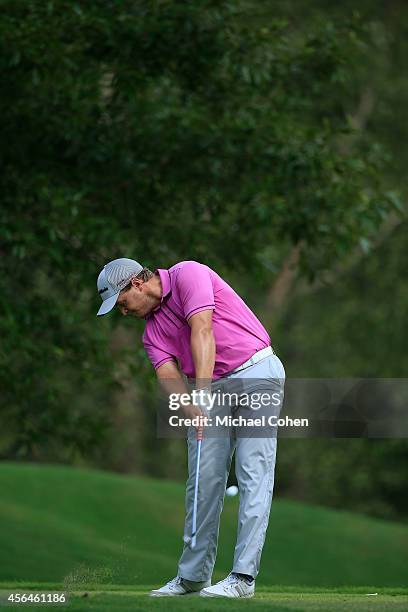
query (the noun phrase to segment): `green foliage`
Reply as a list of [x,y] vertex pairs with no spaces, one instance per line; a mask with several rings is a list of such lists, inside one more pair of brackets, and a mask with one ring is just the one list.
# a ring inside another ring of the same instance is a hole
[[[134,377],[149,390],[153,374],[134,339],[137,352],[113,351],[107,340],[116,320],[96,320],[96,276],[105,262],[119,256],[131,256],[151,267],[165,267],[181,259],[203,260],[228,278],[251,276],[253,293],[269,287],[289,247],[301,243],[300,271],[310,279],[336,264],[358,244],[367,246],[390,211],[399,206],[398,198],[383,189],[381,172],[386,156],[380,147],[357,139],[349,122],[358,69],[372,51],[359,21],[320,19],[305,30],[269,13],[260,15],[256,3],[131,1],[55,2],[4,0],[0,20],[0,68],[5,86],[0,102],[2,176],[0,180],[0,253],[1,336],[0,369],[3,456],[71,461],[82,457],[108,467],[120,446],[120,436],[113,442],[108,429],[116,415],[118,392],[128,387]],[[136,444],[152,437],[154,424],[146,391],[136,402],[145,419]],[[134,467],[159,474],[160,456],[153,453]],[[131,369],[122,373],[121,362]]]
[[[286,370],[290,377],[399,378],[406,379],[408,360],[406,354],[406,314],[408,307],[408,288],[405,278],[408,263],[405,222],[400,225],[384,243],[345,274],[339,275],[332,284],[307,295],[297,295],[283,314],[275,333],[275,341],[290,365]],[[394,440],[281,440],[277,481],[279,491],[306,500],[355,510],[389,518],[406,518],[408,514],[408,496],[405,484],[408,477],[408,441],[404,438]]]
[[[354,26],[326,23],[306,36],[296,36],[283,21],[271,22],[259,29],[244,21],[251,5],[195,3],[181,5],[125,2],[93,4],[87,7],[70,3],[15,3],[4,6],[1,68],[5,77],[14,84],[3,99],[2,116],[10,142],[2,154],[8,180],[4,188],[5,207],[13,202],[13,219],[5,217],[6,243],[22,259],[47,246],[48,259],[66,271],[79,270],[79,258],[84,255],[84,273],[93,273],[96,264],[112,254],[112,245],[126,244],[146,257],[173,261],[180,256],[202,258],[211,253],[211,261],[244,270],[256,262],[263,245],[276,239],[283,243],[305,241],[303,267],[310,275],[326,267],[368,233],[362,221],[366,212],[373,217],[373,230],[391,205],[378,188],[379,155],[342,154],[337,146],[339,135],[349,130],[347,122],[347,90],[356,53],[362,55]],[[36,214],[35,246],[30,222],[33,209]],[[238,248],[230,255],[223,245],[231,240]],[[191,239],[200,230],[200,241]]]
[[406,314],[408,307],[408,287],[405,276],[408,264],[407,235],[407,221],[400,224],[381,245],[376,248],[369,257],[363,257],[345,272],[338,271],[329,284],[309,293],[295,295],[283,314],[276,331],[277,342],[291,363],[290,371],[292,376],[331,377],[334,373],[339,377],[405,378],[408,366],[406,351]]
[[280,444],[276,482],[277,493],[283,495],[340,509],[347,509],[393,520],[405,520],[408,513],[408,499],[405,484],[408,474],[408,445],[406,439],[394,440],[348,440],[344,439],[296,440],[282,440]]

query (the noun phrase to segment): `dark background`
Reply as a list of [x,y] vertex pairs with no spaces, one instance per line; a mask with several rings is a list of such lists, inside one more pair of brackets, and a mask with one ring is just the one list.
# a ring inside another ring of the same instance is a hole
[[[97,320],[96,278],[104,263],[117,257],[132,257],[153,270],[190,258],[208,264],[233,285],[265,324],[289,377],[405,377],[408,363],[406,314],[408,305],[407,265],[406,170],[408,159],[407,5],[401,1],[376,2],[340,2],[194,2],[174,3],[143,1],[43,2],[3,1],[0,19],[1,125],[0,244],[0,458],[7,461],[61,463],[184,481],[186,473],[185,444],[180,440],[157,440],[155,406],[156,381],[141,344],[142,322],[123,319],[117,314]],[[276,482],[277,495],[404,521],[408,520],[408,444],[404,439],[386,440],[340,439],[280,440]]]

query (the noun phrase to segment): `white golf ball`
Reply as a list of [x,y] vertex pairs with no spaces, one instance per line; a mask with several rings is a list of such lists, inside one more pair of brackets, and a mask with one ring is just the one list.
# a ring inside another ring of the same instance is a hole
[[234,485],[232,485],[226,489],[226,495],[230,497],[233,497],[237,495],[238,493],[238,487]]

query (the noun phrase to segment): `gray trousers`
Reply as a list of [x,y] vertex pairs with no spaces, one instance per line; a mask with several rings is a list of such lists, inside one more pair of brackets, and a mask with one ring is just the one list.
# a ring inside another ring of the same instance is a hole
[[[193,550],[185,543],[178,565],[178,575],[188,580],[200,582],[211,579],[216,558],[220,519],[228,476],[234,451],[235,455],[235,467],[240,496],[237,535],[232,571],[257,576],[268,523],[273,493],[277,442],[276,434],[258,428],[250,430],[243,428],[238,432],[218,429],[215,435],[207,435],[205,430],[201,449],[199,483],[197,523],[197,543]],[[272,355],[249,367],[213,383],[212,391],[227,389],[232,391],[237,384],[249,396],[265,392],[280,393],[282,399],[286,371],[277,355]],[[186,485],[186,512],[184,534],[190,536],[192,523],[196,454],[197,445],[194,428],[190,428],[188,435],[188,479]],[[238,404],[229,408],[232,416],[258,417],[253,411]],[[217,410],[215,406],[209,415],[214,418]],[[272,412],[278,417],[281,405]],[[261,413],[268,414],[268,407]]]

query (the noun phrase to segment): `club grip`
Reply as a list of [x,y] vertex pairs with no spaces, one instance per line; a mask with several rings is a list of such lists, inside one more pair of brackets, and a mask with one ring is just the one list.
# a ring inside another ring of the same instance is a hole
[[197,432],[196,439],[198,441],[202,441],[203,439],[204,430],[204,426],[202,425],[201,425],[197,428]]

